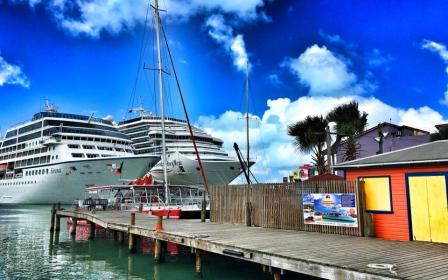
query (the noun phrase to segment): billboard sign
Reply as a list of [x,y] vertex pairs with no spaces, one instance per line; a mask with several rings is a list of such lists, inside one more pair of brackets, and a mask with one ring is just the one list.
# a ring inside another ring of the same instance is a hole
[[303,208],[304,222],[305,224],[328,225],[333,226],[354,227],[358,227],[358,217],[355,193],[303,193]]

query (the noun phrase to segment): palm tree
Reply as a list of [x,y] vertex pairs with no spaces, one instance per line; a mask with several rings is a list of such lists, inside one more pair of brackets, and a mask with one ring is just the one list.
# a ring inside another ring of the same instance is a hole
[[326,171],[326,163],[324,149],[325,142],[326,140],[325,129],[327,125],[327,121],[321,116],[307,116],[304,120],[291,124],[288,128],[288,135],[293,136],[297,147],[300,151],[305,152],[313,152],[312,158],[313,162],[317,168],[319,174],[324,174]]
[[336,130],[337,136],[335,142],[333,146],[333,153],[340,144],[343,137],[347,137],[345,144],[345,150],[344,161],[354,160],[359,156],[360,146],[357,142],[356,138],[359,134],[363,132],[367,124],[367,118],[368,114],[364,112],[360,112],[358,107],[358,103],[354,101],[346,104],[340,105],[332,110],[327,116],[326,119],[329,122],[336,122]]

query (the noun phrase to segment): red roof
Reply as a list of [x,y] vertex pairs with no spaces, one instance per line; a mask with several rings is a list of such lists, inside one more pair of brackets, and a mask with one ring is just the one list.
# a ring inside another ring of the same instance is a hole
[[340,181],[344,180],[344,178],[340,176],[333,174],[321,174],[323,175],[319,175],[311,177],[308,181]]

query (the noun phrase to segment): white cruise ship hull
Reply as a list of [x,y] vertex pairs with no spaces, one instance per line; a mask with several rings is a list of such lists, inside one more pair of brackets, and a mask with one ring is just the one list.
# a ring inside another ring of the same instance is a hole
[[[91,186],[118,184],[127,184],[127,180],[132,180],[143,176],[160,158],[155,156],[136,156],[114,157],[90,159],[75,161],[67,161],[58,163],[42,165],[37,165],[30,168],[23,168],[24,176],[20,178],[9,179],[0,181],[0,204],[46,204],[53,203],[72,204],[75,199],[83,199],[85,195],[85,188]],[[29,171],[38,171],[41,170],[40,175],[24,175]]]
[[[199,169],[197,160],[184,155],[178,152],[168,155],[167,162],[167,175],[169,184],[178,185],[203,185],[200,169]],[[201,158],[201,159],[208,185],[226,185],[230,183],[242,173],[239,162],[230,158],[224,159],[213,159]],[[164,174],[163,173],[163,166],[161,160],[157,165],[152,168],[150,173],[157,181],[163,181]],[[249,164],[252,165],[253,161]]]

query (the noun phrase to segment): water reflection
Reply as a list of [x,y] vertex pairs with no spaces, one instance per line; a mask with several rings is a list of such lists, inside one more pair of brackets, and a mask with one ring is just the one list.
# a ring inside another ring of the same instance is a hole
[[[70,225],[67,225],[65,219],[61,219],[61,233],[50,233],[49,229],[50,219],[50,206],[31,206],[11,207],[0,206],[0,279],[8,278],[19,279],[146,279],[196,279],[194,263],[194,256],[188,248],[171,245],[167,248],[169,252],[165,257],[165,261],[159,265],[155,265],[152,258],[154,245],[151,239],[143,238],[137,242],[138,253],[128,253],[126,239],[121,245],[116,239],[114,233],[100,228],[96,228],[96,236],[95,240],[89,240],[89,226],[78,225],[76,229],[76,236],[70,235]],[[260,266],[247,262],[236,261],[226,257],[209,254],[204,257],[203,266],[203,279],[272,279],[271,275],[262,273]],[[297,274],[293,274],[289,278],[297,280]]]

